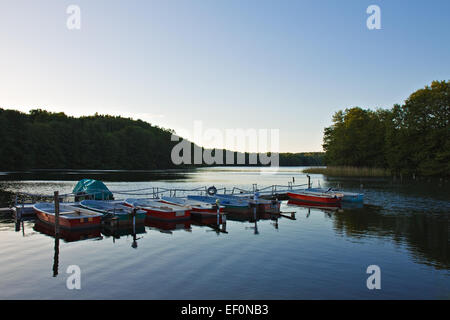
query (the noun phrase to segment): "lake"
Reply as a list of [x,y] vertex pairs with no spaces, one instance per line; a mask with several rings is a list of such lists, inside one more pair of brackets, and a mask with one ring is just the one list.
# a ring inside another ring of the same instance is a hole
[[[219,230],[210,225],[196,222],[176,223],[149,223],[136,229],[113,230],[106,228],[80,232],[66,232],[61,234],[61,239],[55,239],[48,227],[32,220],[24,221],[17,230],[12,216],[0,215],[0,299],[450,299],[449,227],[450,199],[448,182],[419,180],[411,181],[394,181],[389,178],[327,178],[321,175],[311,175],[312,186],[333,187],[339,186],[348,191],[365,192],[364,206],[329,210],[292,205],[283,200],[281,208],[285,216],[251,215],[235,214],[227,216],[226,226]],[[188,189],[204,186],[226,187],[228,193],[234,187],[251,190],[254,183],[260,188],[274,184],[285,185],[294,178],[296,184],[306,183],[307,179],[301,167],[285,167],[272,174],[256,168],[241,167],[227,168],[216,167],[182,171],[131,172],[119,171],[53,171],[0,173],[0,207],[5,207],[12,201],[14,192],[25,192],[38,194],[69,193],[79,179],[92,178],[101,180],[121,199],[120,192],[154,187]],[[69,290],[65,284],[71,274],[66,271],[72,265],[79,266],[81,273],[81,290]],[[380,268],[381,289],[368,290],[366,282],[369,276],[366,269],[373,264]]]

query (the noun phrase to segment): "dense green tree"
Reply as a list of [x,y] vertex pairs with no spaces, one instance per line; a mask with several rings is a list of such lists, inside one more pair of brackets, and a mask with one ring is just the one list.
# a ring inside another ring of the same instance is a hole
[[323,146],[326,153],[326,158],[327,164],[347,166],[352,166],[385,167],[384,151],[385,137],[385,125],[384,120],[386,117],[385,111],[379,110],[378,111],[364,110],[358,107],[353,107],[345,110],[336,112],[333,117],[333,125],[324,129],[324,142]]
[[420,175],[449,175],[450,169],[450,83],[445,81],[433,81],[431,85],[417,91],[410,95],[403,105],[395,105],[392,111],[391,121],[388,126],[387,135],[387,150],[386,155],[390,166],[396,173],[414,173]]
[[389,110],[365,110],[358,107],[347,109],[334,113],[332,126],[325,128],[324,133],[324,147],[327,164],[347,166],[388,168],[395,174],[438,175],[450,176],[450,86],[448,81],[434,81],[431,85],[412,93],[402,105],[395,105]]

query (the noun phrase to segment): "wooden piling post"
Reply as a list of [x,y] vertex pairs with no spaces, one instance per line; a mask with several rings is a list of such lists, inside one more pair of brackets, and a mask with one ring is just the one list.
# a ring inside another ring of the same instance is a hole
[[216,199],[217,211],[217,225],[221,224],[219,223],[220,221],[220,200],[218,199]]
[[309,175],[307,175],[308,181],[308,189],[312,188],[311,187],[310,179],[311,179]]
[[59,198],[59,192],[55,190],[54,195],[55,215],[55,236],[58,235],[59,235]]

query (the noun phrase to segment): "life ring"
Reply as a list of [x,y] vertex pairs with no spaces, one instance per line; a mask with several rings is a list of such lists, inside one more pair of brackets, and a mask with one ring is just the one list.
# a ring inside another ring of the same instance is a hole
[[212,196],[216,194],[217,193],[217,189],[213,186],[211,188],[210,186],[207,190],[208,195]]

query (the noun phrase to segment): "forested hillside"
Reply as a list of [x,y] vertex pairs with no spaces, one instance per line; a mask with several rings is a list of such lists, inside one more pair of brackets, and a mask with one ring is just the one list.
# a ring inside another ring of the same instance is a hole
[[[0,170],[57,169],[97,169],[144,170],[192,167],[192,165],[176,165],[172,163],[171,156],[172,148],[179,142],[171,140],[172,130],[167,130],[140,120],[104,115],[97,115],[77,118],[68,116],[63,113],[52,113],[39,109],[33,110],[28,114],[13,110],[5,110],[0,108]],[[296,154],[280,154],[280,165],[323,165],[323,153],[298,153]]]

